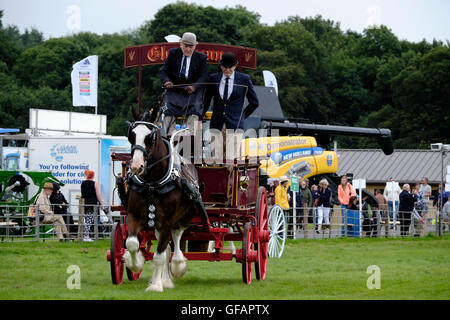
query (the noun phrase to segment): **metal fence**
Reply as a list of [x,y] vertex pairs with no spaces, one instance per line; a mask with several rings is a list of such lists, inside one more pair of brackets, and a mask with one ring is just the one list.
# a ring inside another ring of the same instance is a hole
[[297,208],[285,211],[287,230],[287,237],[292,239],[311,238],[366,237],[421,237],[431,234],[439,236],[444,234],[448,234],[450,225],[448,216],[440,214],[439,210],[431,208],[419,215],[412,212],[392,212],[390,216],[388,211],[382,211],[378,210],[366,211],[350,210],[335,206],[327,211],[317,207],[311,208]]
[[[305,238],[314,239],[348,237],[390,237],[413,236],[420,237],[428,234],[441,235],[449,232],[450,225],[448,216],[440,215],[438,210],[431,208],[425,213],[420,221],[414,218],[414,213],[395,212],[390,218],[387,211],[374,210],[369,212],[342,209],[341,207],[335,206],[328,213],[318,208],[295,208],[285,212],[287,231],[287,236],[294,239]],[[57,228],[63,228],[59,222],[27,217],[29,206],[5,205],[0,207],[0,242],[50,241],[59,240],[57,233]],[[91,218],[86,218],[86,206],[80,205],[68,206],[67,214],[60,215],[63,219],[69,235],[68,240],[86,241],[85,236],[90,237],[88,241],[102,239],[109,236],[111,231],[113,222],[118,221],[123,222],[123,216],[117,213],[107,213],[108,221],[101,223],[99,206],[94,206]]]
[[[107,237],[109,237],[114,219],[115,221],[121,217],[112,215],[108,212],[106,215],[108,222],[105,217],[102,224],[100,216],[100,207],[95,205],[94,206],[76,205],[66,205],[67,209],[67,213],[63,214],[55,214],[53,218],[45,217],[41,214],[36,217],[28,217],[29,206],[3,205],[0,208],[0,242],[7,242],[47,241],[60,240],[61,236],[57,234],[62,234],[64,240],[68,241],[72,240],[77,241],[93,241]],[[39,212],[39,207],[36,205],[36,212]]]

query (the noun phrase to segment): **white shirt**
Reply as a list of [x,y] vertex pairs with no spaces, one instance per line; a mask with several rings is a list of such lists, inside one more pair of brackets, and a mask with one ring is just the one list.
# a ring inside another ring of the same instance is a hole
[[[228,81],[228,95],[227,99],[230,97],[233,90],[235,72],[233,72]],[[226,81],[226,77],[223,73],[223,75],[219,85],[219,93],[222,99],[223,99],[224,90]]]
[[430,193],[432,192],[431,187],[430,185],[426,184],[427,185],[420,184],[420,188],[419,191],[422,191],[424,194],[423,198],[425,200],[423,201],[429,202],[429,196],[425,196],[425,192],[426,193]]
[[383,194],[385,198],[389,201],[396,202],[394,201],[399,201],[399,195],[401,192],[402,191],[398,183],[398,182],[393,181],[391,182],[387,182],[386,185],[385,189]]
[[187,60],[186,61],[186,67],[185,78],[188,78],[190,64],[192,56],[190,56],[188,57],[183,55],[183,57],[181,61],[180,72],[181,74],[181,70],[183,65],[183,61],[186,57]]

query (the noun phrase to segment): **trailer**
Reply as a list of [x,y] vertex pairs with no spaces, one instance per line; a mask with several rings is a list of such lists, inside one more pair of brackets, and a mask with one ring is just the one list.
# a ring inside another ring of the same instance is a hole
[[114,200],[115,194],[114,163],[111,159],[111,154],[118,152],[129,152],[131,147],[126,137],[106,135],[106,116],[100,115],[56,111],[36,109],[30,109],[30,129],[27,129],[28,139],[28,151],[29,171],[49,172],[63,184],[61,191],[69,203],[74,220],[77,221],[79,200],[81,196],[81,182],[85,180],[84,171],[91,170],[95,172],[94,180],[99,182],[102,199],[105,205],[109,206]]

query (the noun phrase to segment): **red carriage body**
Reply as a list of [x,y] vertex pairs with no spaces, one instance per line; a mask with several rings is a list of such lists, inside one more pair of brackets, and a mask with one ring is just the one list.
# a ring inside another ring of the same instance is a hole
[[[265,279],[267,269],[269,234],[267,190],[259,185],[259,164],[250,164],[248,159],[242,164],[235,163],[231,165],[196,165],[199,178],[199,184],[204,184],[204,191],[202,197],[208,216],[207,223],[203,223],[200,216],[194,216],[190,226],[184,232],[182,239],[184,256],[189,260],[224,261],[230,261],[234,259],[242,265],[242,272],[243,282],[248,284],[252,282],[253,264],[255,265],[255,274],[257,279]],[[119,211],[124,218],[124,223],[115,223],[111,235],[111,248],[107,253],[107,258],[111,265],[112,280],[114,284],[121,284],[123,276],[124,266],[122,259],[125,249],[125,241],[127,237],[126,209],[121,206],[112,206],[112,211]],[[152,245],[156,238],[154,229],[140,231],[138,237],[141,252],[146,261],[153,259]],[[122,175],[125,175],[130,158],[130,154],[112,153],[113,161],[122,161]],[[224,249],[225,241],[242,242],[242,248],[233,253],[230,249]],[[127,275],[129,280],[135,280],[140,278],[141,273],[137,274],[126,268]],[[207,250],[208,241],[214,241],[214,249],[212,253]]]

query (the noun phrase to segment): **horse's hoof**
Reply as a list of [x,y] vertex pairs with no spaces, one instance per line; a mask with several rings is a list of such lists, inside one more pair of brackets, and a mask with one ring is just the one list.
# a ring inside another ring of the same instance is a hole
[[169,278],[168,278],[164,280],[163,281],[163,288],[172,289],[176,286],[175,285],[173,281]]
[[145,291],[148,292],[148,291],[159,292],[163,292],[163,286],[160,284],[152,284],[154,283],[151,284],[147,287]]
[[174,278],[178,279],[179,278],[180,278],[186,273],[187,267],[186,259],[182,259],[184,260],[172,260],[171,264],[170,265],[170,271]]

